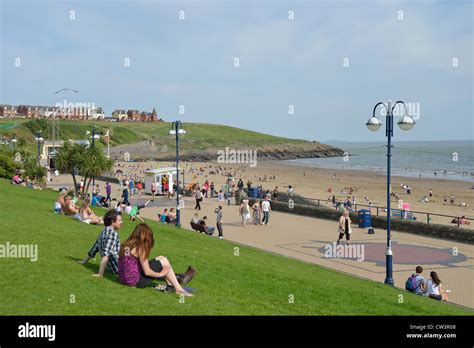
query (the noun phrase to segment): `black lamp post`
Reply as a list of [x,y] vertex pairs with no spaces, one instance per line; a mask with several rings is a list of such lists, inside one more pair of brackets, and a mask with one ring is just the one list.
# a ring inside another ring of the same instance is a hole
[[176,206],[177,204],[176,211],[176,227],[180,227],[180,216],[179,193],[179,134],[183,135],[187,133],[186,132],[182,127],[182,122],[178,120],[179,121],[173,121],[172,124],[170,132],[169,130],[169,135],[174,135],[176,140],[176,189]]
[[41,150],[40,148],[41,144],[44,140],[42,136],[41,135],[42,130],[40,130],[36,132],[36,136],[35,139],[37,143],[37,157],[38,165],[40,165],[40,158]]
[[[92,147],[94,148],[96,139],[100,139],[100,135],[99,134],[100,132],[95,129],[95,126],[92,130]],[[95,187],[95,178],[93,175],[93,191]]]
[[401,129],[405,131],[411,130],[415,124],[415,122],[413,118],[407,114],[407,109],[405,103],[402,101],[398,101],[392,105],[391,100],[387,104],[380,102],[375,105],[372,117],[367,121],[366,125],[369,130],[374,132],[381,128],[382,122],[375,115],[376,110],[379,105],[382,105],[386,111],[386,126],[387,148],[387,237],[386,260],[386,277],[384,283],[389,285],[394,286],[393,273],[393,255],[391,247],[391,231],[390,227],[391,217],[390,203],[391,167],[391,147],[392,149],[391,140],[393,133],[393,112],[397,104],[403,104],[405,112],[398,124]]

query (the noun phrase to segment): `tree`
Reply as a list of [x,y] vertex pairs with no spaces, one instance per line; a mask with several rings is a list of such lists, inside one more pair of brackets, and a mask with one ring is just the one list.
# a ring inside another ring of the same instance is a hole
[[71,174],[73,179],[74,187],[76,195],[78,195],[76,175],[82,175],[85,184],[80,194],[83,198],[88,191],[93,177],[102,175],[103,171],[110,171],[113,167],[113,160],[107,158],[101,148],[97,147],[89,147],[89,145],[65,143],[63,147],[58,150],[55,159],[55,164],[59,171]]
[[14,156],[13,152],[9,151],[2,151],[4,150],[0,151],[0,177],[11,179],[17,172],[17,171],[22,168],[20,164],[14,161]]
[[22,163],[25,175],[37,183],[41,187],[45,187],[46,185],[45,177],[47,173],[46,169],[39,165],[36,158],[31,156],[27,156],[23,158]]
[[84,183],[88,183],[84,186],[82,194],[84,197],[84,189],[87,193],[93,178],[94,177],[102,175],[102,172],[109,171],[113,168],[114,162],[112,159],[107,158],[101,148],[96,146],[92,147],[88,147],[85,152],[83,156],[79,172],[84,178]]
[[76,176],[78,171],[77,168],[80,168],[84,154],[87,149],[86,145],[78,144],[73,144],[69,142],[64,142],[64,144],[57,152],[55,158],[55,165],[59,171],[63,173],[67,173],[71,175],[73,180],[75,194],[78,195],[77,184]]

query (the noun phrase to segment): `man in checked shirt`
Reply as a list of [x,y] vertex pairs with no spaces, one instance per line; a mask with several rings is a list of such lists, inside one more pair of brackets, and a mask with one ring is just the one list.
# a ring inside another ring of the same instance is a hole
[[99,252],[102,257],[98,273],[92,275],[96,277],[103,277],[105,269],[106,269],[113,274],[118,274],[118,254],[120,247],[120,240],[117,232],[122,226],[122,219],[120,215],[113,210],[109,210],[104,217],[104,223],[105,227],[88,253],[88,256],[80,263],[86,264],[90,259],[95,257],[96,253]]

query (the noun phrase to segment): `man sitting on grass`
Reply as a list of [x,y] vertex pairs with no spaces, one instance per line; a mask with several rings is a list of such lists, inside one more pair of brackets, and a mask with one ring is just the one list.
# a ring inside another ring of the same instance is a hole
[[120,247],[120,240],[117,232],[122,226],[122,217],[113,210],[109,210],[104,217],[104,223],[105,227],[88,253],[88,256],[80,263],[85,264],[99,252],[102,257],[98,273],[92,275],[98,277],[102,277],[106,269],[113,274],[118,274],[118,254]]

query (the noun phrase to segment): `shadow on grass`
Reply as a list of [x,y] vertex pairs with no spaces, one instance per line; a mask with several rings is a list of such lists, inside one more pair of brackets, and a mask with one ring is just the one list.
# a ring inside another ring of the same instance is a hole
[[[68,256],[66,256],[65,258],[72,261],[78,265],[78,266],[82,266],[92,271],[91,277],[93,273],[94,274],[98,273],[99,269],[99,265],[88,263],[83,265],[78,262],[83,260],[76,257]],[[122,285],[119,281],[117,276],[113,274],[112,274],[106,270],[104,274],[104,278],[118,284]]]

